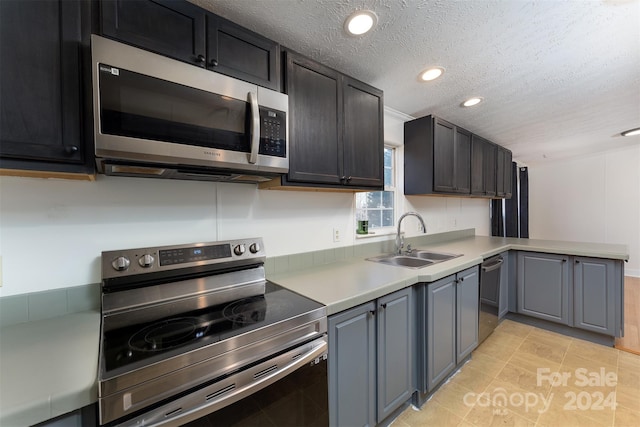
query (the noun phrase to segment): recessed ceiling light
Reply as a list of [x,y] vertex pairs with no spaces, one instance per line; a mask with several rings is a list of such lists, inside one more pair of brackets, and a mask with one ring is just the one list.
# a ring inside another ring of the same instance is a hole
[[633,136],[640,135],[640,128],[635,128],[622,132],[621,135],[624,136]]
[[366,33],[372,29],[377,23],[377,16],[374,12],[367,10],[361,10],[353,13],[347,18],[344,25],[345,29],[349,34],[357,36],[362,35]]
[[475,106],[483,101],[483,98],[481,97],[473,97],[467,100],[462,103],[462,106],[467,107]]
[[444,68],[440,67],[431,67],[420,73],[419,78],[420,80],[425,81],[431,81],[436,79],[441,76],[444,72]]

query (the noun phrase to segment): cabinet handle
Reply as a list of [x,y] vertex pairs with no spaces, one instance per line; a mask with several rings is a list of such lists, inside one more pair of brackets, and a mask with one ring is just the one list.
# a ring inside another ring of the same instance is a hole
[[352,177],[350,176],[346,179],[348,183],[349,182],[352,180]]
[[210,63],[213,67],[217,67],[218,65],[218,61],[216,59],[212,59],[210,62]]
[[74,145],[69,145],[71,146],[65,146],[64,150],[66,154],[71,154],[69,155],[76,153],[79,149],[78,147]]
[[339,179],[342,181],[346,181],[346,176],[343,176]]
[[562,259],[562,262],[565,263],[567,262],[567,259]]
[[577,264],[581,262],[579,260],[575,260],[576,265]]
[[369,315],[374,316],[375,314],[375,310],[371,310],[367,313],[369,313]]
[[206,59],[204,55],[198,55],[196,58],[196,62],[203,64],[206,62]]
[[388,304],[385,303],[381,304],[381,307],[384,309],[388,308],[387,307],[387,305]]

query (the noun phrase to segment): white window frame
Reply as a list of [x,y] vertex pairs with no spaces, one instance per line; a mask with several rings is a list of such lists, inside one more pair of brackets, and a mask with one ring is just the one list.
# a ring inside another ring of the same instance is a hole
[[364,194],[367,192],[357,193],[354,196],[354,232],[356,239],[363,239],[380,236],[396,234],[396,226],[395,226],[398,216],[399,201],[398,188],[398,166],[397,168],[398,147],[391,145],[385,144],[384,149],[392,149],[392,185],[390,186],[385,185],[383,191],[388,191],[393,192],[393,225],[379,228],[369,229],[369,233],[365,235],[355,233],[357,226],[357,194]]

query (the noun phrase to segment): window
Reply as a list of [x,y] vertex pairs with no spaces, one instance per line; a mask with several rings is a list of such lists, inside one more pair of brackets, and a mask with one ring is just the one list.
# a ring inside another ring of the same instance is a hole
[[395,221],[395,154],[396,150],[392,147],[385,147],[384,152],[384,191],[356,193],[356,229],[358,229],[358,221],[364,220],[368,221],[368,234],[378,234],[385,228],[394,227]]

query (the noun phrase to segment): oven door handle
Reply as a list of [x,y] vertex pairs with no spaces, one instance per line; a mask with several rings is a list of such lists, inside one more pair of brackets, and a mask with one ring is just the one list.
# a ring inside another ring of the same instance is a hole
[[326,334],[310,342],[279,356],[273,360],[268,360],[250,369],[231,376],[219,383],[215,383],[202,389],[154,409],[144,414],[125,421],[117,426],[152,426],[177,427],[206,415],[238,401],[276,382],[309,363],[313,363],[325,358],[328,346]]
[[260,135],[260,122],[259,107],[256,93],[252,92],[249,92],[248,95],[251,111],[251,132],[250,136],[251,144],[249,159],[249,164],[255,164],[257,161],[259,147]]

